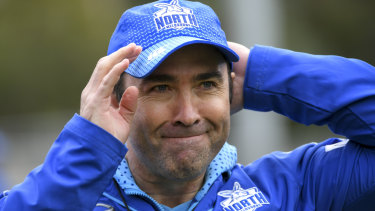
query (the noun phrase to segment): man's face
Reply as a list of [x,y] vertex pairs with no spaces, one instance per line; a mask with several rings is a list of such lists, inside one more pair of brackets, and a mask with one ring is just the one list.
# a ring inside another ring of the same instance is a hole
[[129,76],[125,77],[125,85],[136,85],[139,89],[138,105],[128,140],[129,151],[127,155],[128,162],[135,162],[138,166],[151,175],[162,178],[178,180],[192,179],[203,174],[209,164],[221,148],[228,136],[230,124],[230,104],[229,99],[228,66],[222,55],[213,47],[206,45],[190,45],[182,48],[170,56],[150,75],[143,79],[137,79]]

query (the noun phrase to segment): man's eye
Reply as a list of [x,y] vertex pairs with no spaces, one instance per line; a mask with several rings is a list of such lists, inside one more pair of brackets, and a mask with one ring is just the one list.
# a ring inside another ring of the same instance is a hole
[[167,85],[156,85],[158,86],[154,86],[152,90],[154,91],[161,92],[167,91],[168,87]]
[[207,89],[215,87],[216,83],[211,81],[206,81],[201,84],[203,88]]

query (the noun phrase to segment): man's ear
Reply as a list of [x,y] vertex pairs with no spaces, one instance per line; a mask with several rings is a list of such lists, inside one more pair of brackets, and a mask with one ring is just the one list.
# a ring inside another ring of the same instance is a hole
[[121,75],[119,80],[114,87],[114,89],[111,96],[111,106],[118,108],[121,101],[122,96],[125,90],[124,88],[125,84],[125,78],[126,74],[124,71]]
[[233,82],[235,77],[235,73],[234,72],[230,72],[230,74],[228,74],[229,88],[229,100],[230,104],[232,104],[233,96],[234,92],[233,94]]
[[235,72],[231,72],[230,76],[233,82],[233,80],[234,80],[236,76]]

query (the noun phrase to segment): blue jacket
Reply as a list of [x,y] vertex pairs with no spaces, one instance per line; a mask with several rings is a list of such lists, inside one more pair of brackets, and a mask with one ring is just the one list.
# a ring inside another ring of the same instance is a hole
[[[189,209],[202,210],[224,210],[228,211],[253,210],[370,210],[375,197],[375,68],[362,61],[334,56],[318,56],[269,47],[255,46],[251,52],[244,85],[244,108],[260,111],[275,111],[303,124],[327,124],[333,132],[346,136],[348,140],[330,139],[320,143],[311,143],[300,147],[290,152],[275,152],[265,156],[246,166],[235,164],[235,149],[226,143],[210,165],[204,185],[195,198],[190,202]],[[126,170],[127,164],[123,159],[127,151],[126,147],[107,132],[76,114],[66,125],[47,155],[44,164],[36,168],[26,177],[25,181],[0,195],[0,210],[105,210],[107,204],[118,210],[124,210],[122,195],[128,207],[132,210],[161,210],[163,207],[136,187]],[[116,187],[118,183],[121,193]]]

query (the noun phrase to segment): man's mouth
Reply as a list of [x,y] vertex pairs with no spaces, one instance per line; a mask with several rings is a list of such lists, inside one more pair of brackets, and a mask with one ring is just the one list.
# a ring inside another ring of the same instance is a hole
[[203,135],[207,133],[208,131],[204,128],[182,128],[171,128],[168,130],[161,130],[161,137],[164,138],[187,138],[191,137],[191,138]]
[[198,124],[200,125],[195,125],[191,127],[178,126],[170,125],[164,125],[158,130],[159,134],[162,139],[168,139],[172,140],[175,139],[176,141],[187,140],[198,140],[202,139],[203,136],[207,135],[210,130],[210,125],[208,124]]
[[162,140],[170,144],[176,144],[176,146],[181,144],[185,145],[189,145],[193,144],[195,145],[201,143],[203,143],[203,140],[205,140],[205,133],[197,135],[172,136],[162,136]]
[[199,131],[201,132],[192,133],[188,132],[190,133],[170,133],[162,135],[162,138],[190,138],[198,137],[203,135],[207,133],[205,132],[203,132]]

